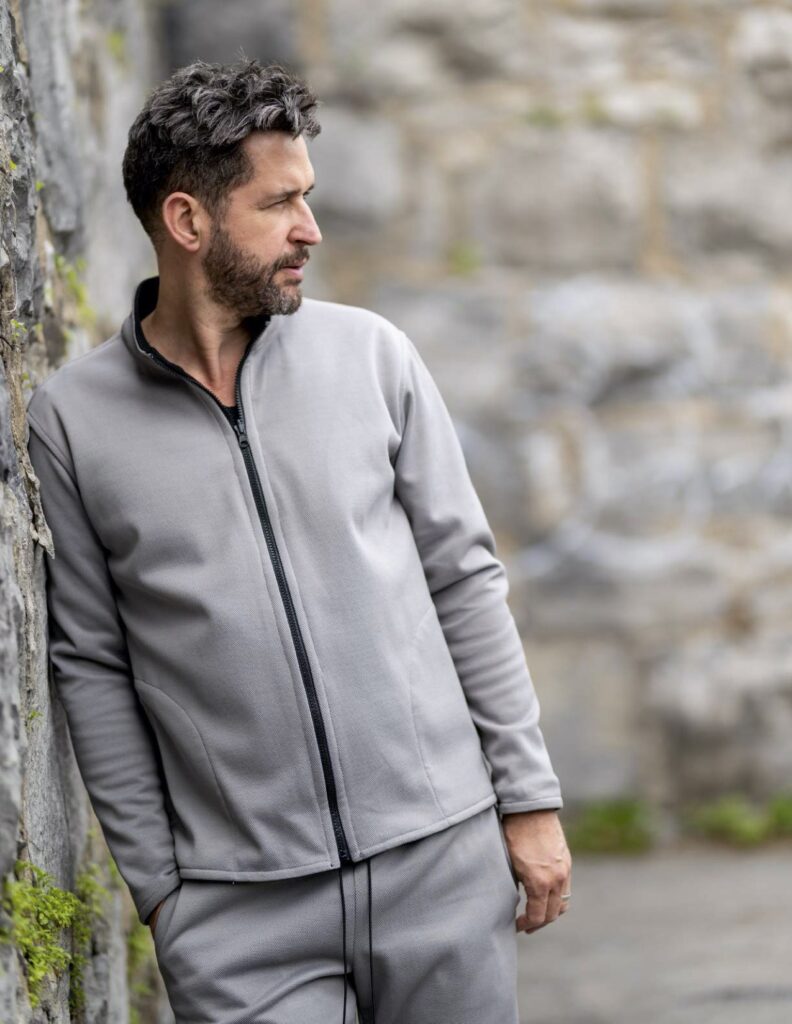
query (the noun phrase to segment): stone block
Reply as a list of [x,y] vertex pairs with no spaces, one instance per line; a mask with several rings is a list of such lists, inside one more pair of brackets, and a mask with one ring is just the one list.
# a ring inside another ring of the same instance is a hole
[[501,140],[482,170],[470,175],[466,188],[470,210],[472,240],[481,247],[485,261],[504,266],[518,266],[538,273],[572,273],[595,265],[601,269],[634,269],[640,261],[643,242],[644,189],[639,153],[634,141],[617,131],[573,127],[563,133],[527,127]]

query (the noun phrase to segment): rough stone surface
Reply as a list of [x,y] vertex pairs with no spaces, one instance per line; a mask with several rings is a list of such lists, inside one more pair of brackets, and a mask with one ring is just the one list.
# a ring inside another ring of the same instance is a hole
[[[139,1012],[148,1002],[148,1020],[163,996],[151,959],[139,969],[136,982],[145,974],[153,996],[131,995],[127,983],[127,933],[136,920],[126,888],[114,882],[104,842],[77,770],[62,706],[53,696],[48,671],[46,631],[45,557],[54,550],[27,452],[25,407],[32,389],[62,362],[106,337],[107,326],[126,312],[130,286],[142,266],[143,241],[132,237],[133,219],[120,198],[120,163],[126,129],[154,70],[155,56],[146,9],[136,0],[56,3],[51,0],[0,3],[0,465],[0,872],[5,886],[15,878],[16,861],[29,862],[48,873],[57,887],[78,893],[81,874],[93,872],[108,891],[108,901],[94,922],[84,970],[85,1022],[128,1024],[132,998]],[[50,971],[39,988],[39,1007],[32,1008],[24,956],[14,942],[0,943],[0,1020],[5,1024],[32,1021],[69,1021],[69,974]],[[4,906],[0,911],[0,927],[11,929],[12,919]],[[61,939],[71,951],[68,932]]]
[[336,234],[343,234],[363,227],[368,229],[389,219],[400,209],[402,157],[397,130],[385,121],[334,107],[325,107],[322,111],[322,131],[311,143],[311,158],[317,177],[317,191],[321,191],[325,220]]
[[480,249],[482,261],[491,265],[567,273],[588,266],[628,270],[638,262],[641,250],[643,186],[638,148],[633,140],[621,133],[583,128],[548,135],[543,129],[527,127],[502,141],[497,160],[490,160],[471,173],[467,189],[471,211],[471,243]]
[[242,57],[256,57],[263,62],[289,63],[297,58],[299,44],[291,11],[294,5],[286,0],[267,0],[266,4],[257,4],[254,10],[251,4],[235,2],[218,5],[216,0],[192,0],[188,3],[155,1],[155,10],[159,15],[156,31],[165,35],[169,44],[164,54],[167,58],[163,71],[167,73],[199,56],[206,61],[231,62]]

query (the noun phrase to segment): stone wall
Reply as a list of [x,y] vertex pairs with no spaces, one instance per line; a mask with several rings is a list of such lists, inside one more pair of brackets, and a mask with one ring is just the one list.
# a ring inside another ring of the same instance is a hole
[[133,1006],[147,1022],[157,1019],[164,1001],[147,928],[138,923],[127,892],[109,856],[77,770],[61,705],[51,697],[46,654],[45,552],[52,546],[26,449],[25,407],[32,389],[58,365],[106,337],[126,310],[128,295],[149,246],[124,202],[119,165],[128,127],[142,101],[144,88],[159,74],[149,15],[138,0],[26,0],[0,0],[0,485],[0,872],[2,879],[0,962],[0,1019],[4,1023],[70,1020],[126,1024]]
[[792,645],[786,618],[792,599],[792,279],[792,10],[788,4],[715,0],[381,0],[319,0],[301,5],[236,3],[232,20],[211,18],[210,4],[169,4],[173,64],[194,58],[230,61],[240,54],[285,60],[304,72],[321,97],[323,132],[309,146],[318,181],[312,204],[325,236],[307,271],[305,294],[370,306],[403,326],[423,352],[452,410],[511,579],[511,599],[543,710],[542,725],[568,804],[635,793],[669,804],[734,788],[761,796],[788,785],[792,774]]
[[[211,3],[129,0],[0,0],[0,868],[4,884],[0,928],[10,927],[12,891],[24,895],[34,864],[52,875],[56,907],[73,891],[85,907],[96,879],[109,894],[92,932],[81,985],[86,1009],[70,1011],[68,973],[47,973],[34,1011],[27,983],[35,965],[34,950],[0,942],[0,1019],[127,1021],[130,1001],[145,1020],[166,1020],[159,980],[84,795],[61,712],[47,681],[42,559],[50,541],[25,448],[24,407],[31,390],[58,364],[111,335],[126,312],[135,282],[156,269],[148,242],[125,203],[119,169],[126,133],[150,83],[192,58],[283,60],[305,73],[320,95],[323,133],[309,145],[318,183],[312,203],[325,236],[306,273],[306,294],[373,307],[403,327],[420,347],[449,404],[511,579],[510,597],[543,708],[542,724],[568,804],[634,792],[668,804],[736,787],[760,797],[789,784],[791,763],[792,661],[785,617],[792,601],[792,343],[792,203],[792,10],[788,4],[715,0],[416,0]],[[170,63],[160,63],[152,40],[167,39]]]

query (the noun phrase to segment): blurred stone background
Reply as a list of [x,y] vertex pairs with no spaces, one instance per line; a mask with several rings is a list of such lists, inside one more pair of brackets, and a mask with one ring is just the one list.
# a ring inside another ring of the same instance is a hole
[[764,797],[792,781],[792,639],[788,630],[792,584],[792,4],[707,0],[464,0],[235,4],[218,18],[209,0],[165,6],[169,64],[250,56],[286,61],[303,71],[322,99],[322,132],[308,147],[318,177],[312,205],[324,234],[306,274],[305,294],[376,308],[406,330],[427,358],[454,417],[511,580],[511,599],[543,710],[542,726],[568,804],[638,793],[663,806],[732,789]]
[[[111,335],[127,313],[135,283],[157,269],[149,243],[124,199],[120,167],[127,131],[150,85],[191,59],[281,61],[304,75],[319,95],[322,132],[308,147],[318,177],[311,203],[325,237],[307,267],[304,294],[374,308],[403,328],[420,348],[447,401],[511,580],[510,598],[542,708],[542,727],[565,797],[564,816],[595,801],[635,795],[671,813],[686,801],[732,792],[768,798],[792,783],[792,638],[787,627],[792,591],[792,2],[681,0],[322,0],[215,3],[200,0],[0,0],[0,330],[3,360],[0,369],[0,744],[0,865],[6,878],[17,855],[48,868],[65,889],[102,850],[70,758],[59,706],[49,704],[43,641],[42,545],[47,541],[21,433],[26,396],[53,366]],[[168,1019],[166,1008],[150,1009],[140,976],[119,981],[129,909],[116,890],[110,922],[91,948],[88,1020],[126,1021],[130,997],[140,1020]],[[18,956],[0,944],[0,1021],[38,1019],[27,1004]],[[44,990],[47,1020],[69,1020],[63,981]],[[574,1017],[562,1021],[616,1021],[616,1013]]]

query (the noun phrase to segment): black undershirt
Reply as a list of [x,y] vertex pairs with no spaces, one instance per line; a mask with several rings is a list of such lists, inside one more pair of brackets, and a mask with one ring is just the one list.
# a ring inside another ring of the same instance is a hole
[[236,404],[230,406],[220,403],[222,409],[233,427],[238,417],[238,408]]
[[[138,311],[136,309],[136,328],[144,347],[154,352],[158,351],[147,341],[142,328],[142,317],[148,315],[151,309],[140,310],[141,315],[137,315]],[[221,403],[218,398],[218,403],[233,427],[238,420],[238,408],[236,404],[229,406]],[[268,315],[257,319],[253,325],[256,335],[264,329],[269,319]]]

